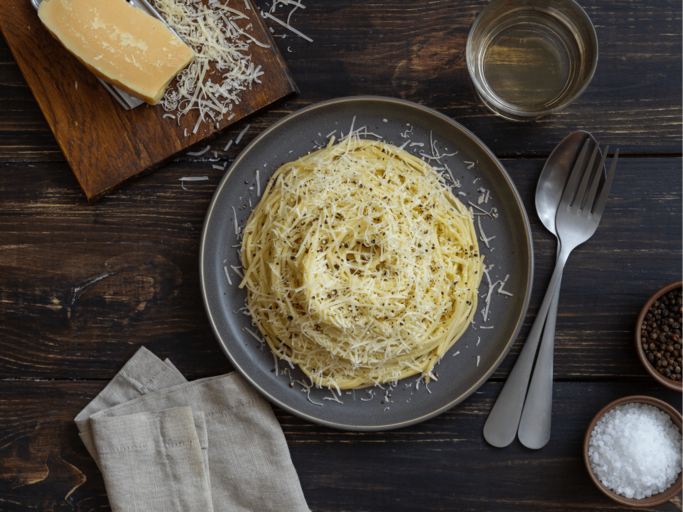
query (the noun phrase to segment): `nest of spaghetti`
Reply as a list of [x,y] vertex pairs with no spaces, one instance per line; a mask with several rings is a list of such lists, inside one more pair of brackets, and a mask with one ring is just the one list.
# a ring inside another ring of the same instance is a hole
[[477,306],[477,292],[483,271],[471,211],[454,197],[441,175],[427,163],[392,145],[348,136],[340,142],[281,166],[271,178],[263,196],[244,227],[241,257],[245,275],[239,287],[248,287],[247,306],[257,327],[276,356],[298,366],[316,386],[337,389],[358,389],[421,374],[427,382],[435,378],[433,367],[458,340],[470,324]]

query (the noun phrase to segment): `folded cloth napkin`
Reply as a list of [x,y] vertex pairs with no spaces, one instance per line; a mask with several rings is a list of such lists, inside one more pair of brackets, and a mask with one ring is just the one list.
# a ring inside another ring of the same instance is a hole
[[75,419],[81,438],[102,471],[112,510],[116,512],[143,510],[147,512],[224,511],[276,511],[309,512],[284,436],[270,405],[236,373],[188,382],[169,361],[161,361],[143,346],[108,385]]

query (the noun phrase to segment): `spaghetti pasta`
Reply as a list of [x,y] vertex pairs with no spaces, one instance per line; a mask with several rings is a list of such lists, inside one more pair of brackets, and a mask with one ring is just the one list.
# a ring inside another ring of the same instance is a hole
[[419,373],[427,380],[434,378],[433,367],[467,329],[477,308],[477,291],[483,271],[471,212],[451,194],[443,179],[429,164],[394,146],[349,135],[335,146],[333,137],[327,147],[280,167],[271,178],[262,198],[245,225],[241,253],[244,277],[239,287],[248,287],[247,305],[253,320],[274,353],[280,358],[298,366],[319,388],[356,389],[398,380]]

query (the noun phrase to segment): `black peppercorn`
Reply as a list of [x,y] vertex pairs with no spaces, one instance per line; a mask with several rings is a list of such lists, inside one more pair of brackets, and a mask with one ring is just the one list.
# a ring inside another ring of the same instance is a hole
[[683,303],[680,288],[661,297],[655,301],[645,316],[640,331],[642,346],[648,361],[654,366],[657,371],[666,377],[675,380],[681,380],[681,368],[683,364],[681,360],[681,334],[680,327],[683,323],[681,303]]

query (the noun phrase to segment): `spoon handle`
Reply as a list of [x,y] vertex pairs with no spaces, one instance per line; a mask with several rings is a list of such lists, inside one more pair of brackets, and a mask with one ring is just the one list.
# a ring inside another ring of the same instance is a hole
[[551,431],[552,401],[553,391],[553,368],[554,346],[557,312],[560,290],[560,286],[558,282],[545,323],[540,349],[524,406],[518,432],[518,437],[523,445],[531,449],[540,449],[549,442]]
[[514,439],[517,432],[528,387],[534,360],[543,328],[553,296],[558,285],[565,265],[571,249],[567,250],[561,250],[547,291],[533,325],[522,350],[507,380],[490,413],[483,430],[483,435],[487,442],[496,447],[507,447]]

